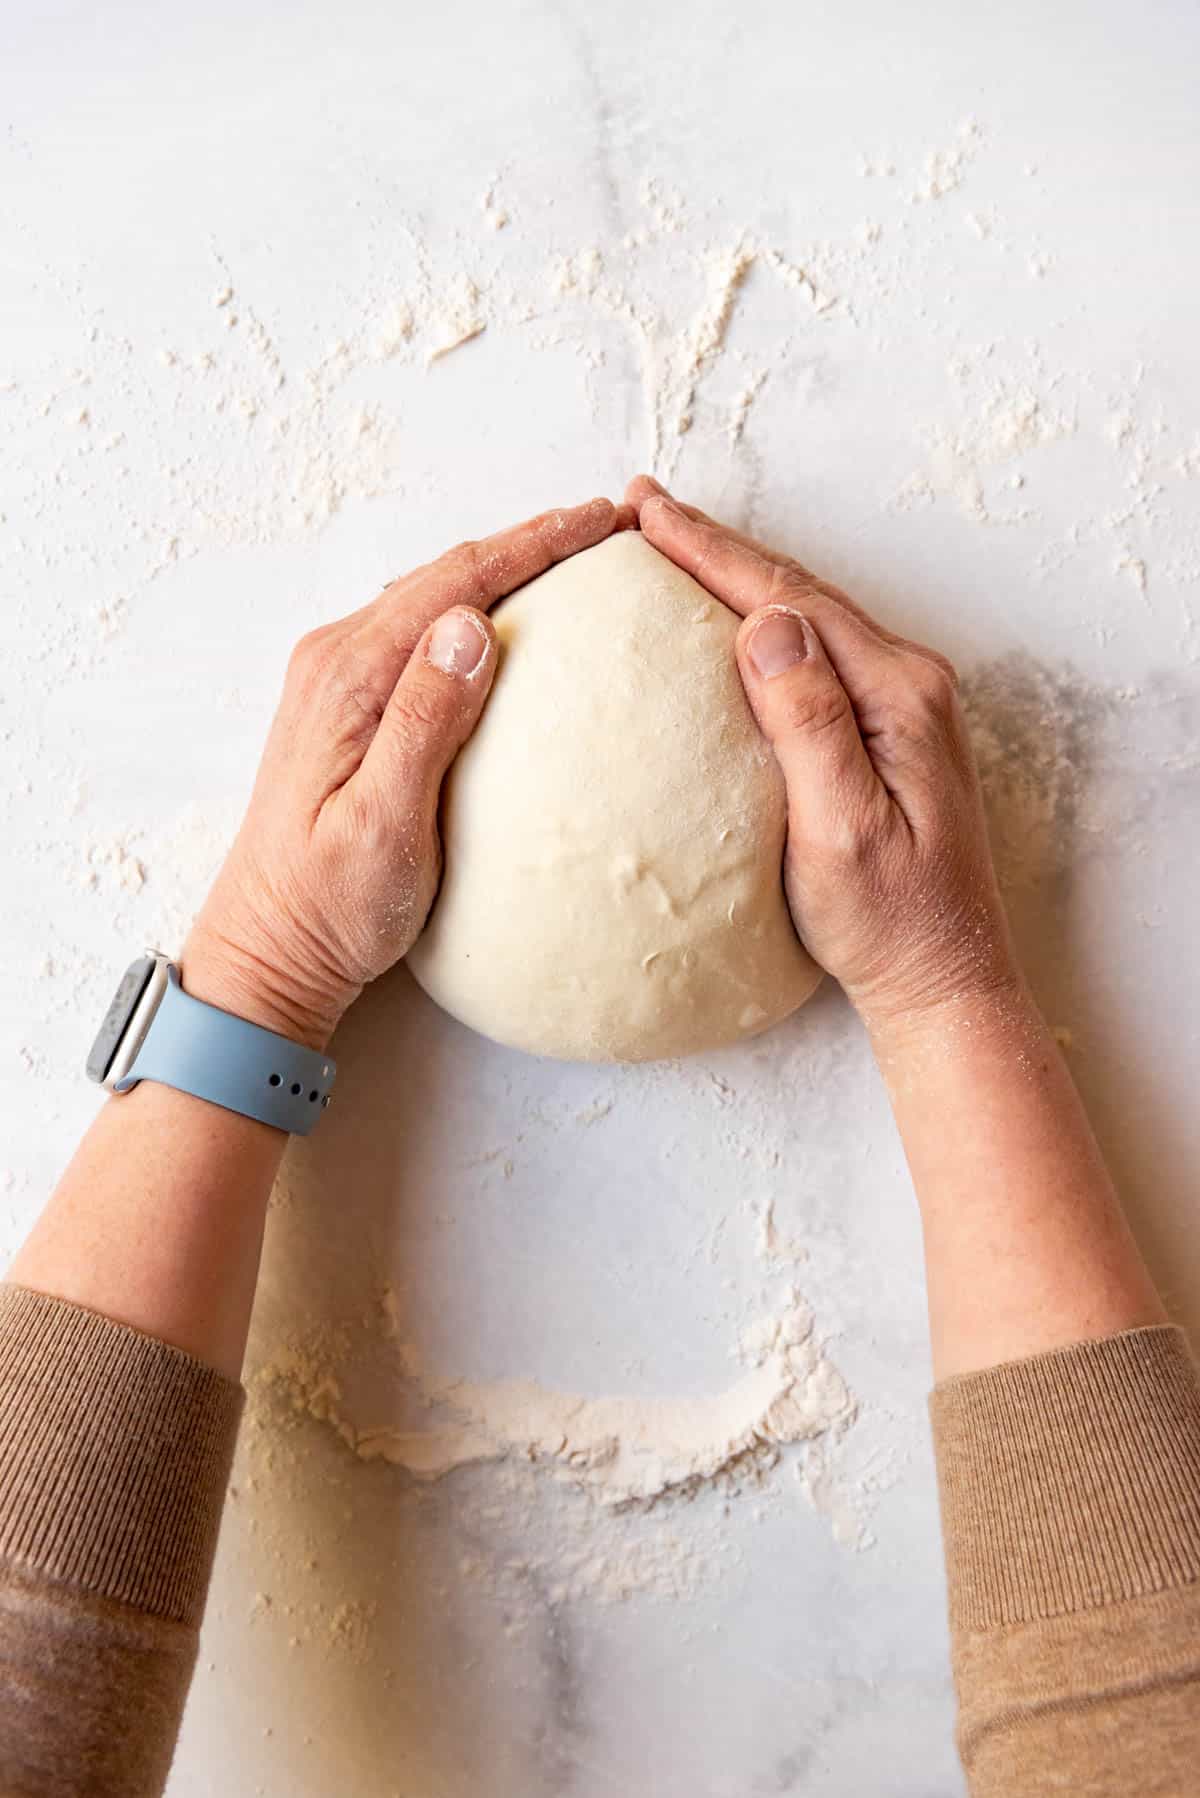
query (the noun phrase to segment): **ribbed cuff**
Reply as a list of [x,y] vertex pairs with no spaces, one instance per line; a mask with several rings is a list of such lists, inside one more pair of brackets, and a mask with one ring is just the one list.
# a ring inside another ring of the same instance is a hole
[[973,1630],[1058,1616],[1185,1585],[1200,1578],[1200,1384],[1184,1333],[1171,1326],[1139,1330],[946,1381],[930,1398],[948,1572],[953,1624]]
[[197,1626],[203,1610],[243,1396],[240,1387],[176,1348],[75,1305],[15,1286],[0,1284],[0,1557],[158,1616]]

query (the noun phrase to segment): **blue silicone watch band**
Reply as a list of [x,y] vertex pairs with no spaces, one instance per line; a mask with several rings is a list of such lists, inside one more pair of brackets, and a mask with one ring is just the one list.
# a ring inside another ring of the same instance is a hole
[[143,1079],[159,1082],[292,1134],[308,1135],[328,1101],[337,1069],[332,1058],[198,1000],[182,991],[179,970],[171,963],[163,996],[130,1071],[114,1089],[125,1093]]

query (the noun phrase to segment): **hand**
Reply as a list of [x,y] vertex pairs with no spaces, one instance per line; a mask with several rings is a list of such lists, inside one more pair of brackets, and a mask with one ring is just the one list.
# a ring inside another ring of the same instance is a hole
[[630,517],[602,498],[570,510],[549,512],[481,542],[464,544],[389,586],[368,606],[301,639],[293,654],[245,821],[179,959],[186,991],[291,1037],[323,1048],[342,1014],[364,986],[406,954],[422,928],[438,884],[440,868],[437,810],[442,777],[482,713],[496,666],[496,642],[486,609],[557,562],[600,541]]
[[976,770],[950,664],[940,655],[882,629],[845,595],[799,565],[675,502],[649,477],[638,477],[627,492],[646,538],[745,619],[736,642],[739,666],[753,712],[784,773],[789,800],[784,884],[797,931],[813,957],[837,978],[873,1030],[1020,984],[990,854]]

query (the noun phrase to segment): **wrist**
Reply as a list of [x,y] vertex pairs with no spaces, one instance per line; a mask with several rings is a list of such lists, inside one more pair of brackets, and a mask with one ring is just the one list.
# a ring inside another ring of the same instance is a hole
[[191,996],[247,1020],[295,1042],[323,1051],[357,992],[330,992],[295,976],[283,974],[271,960],[208,926],[197,924],[190,933],[178,960],[183,988]]
[[872,1040],[885,1044],[932,1036],[956,1021],[985,1020],[1011,1010],[1018,1000],[1030,1000],[997,894],[987,893],[956,898],[949,894],[934,916],[877,958],[884,963],[865,980],[849,985],[846,990]]
[[958,1053],[971,1043],[981,1044],[1000,1036],[1011,1039],[1015,1032],[1027,1037],[1031,1029],[1046,1029],[1038,1007],[1018,968],[1011,962],[998,967],[987,976],[951,990],[925,994],[916,999],[855,1002],[876,1058],[881,1065],[916,1055],[923,1059],[933,1050],[952,1048]]

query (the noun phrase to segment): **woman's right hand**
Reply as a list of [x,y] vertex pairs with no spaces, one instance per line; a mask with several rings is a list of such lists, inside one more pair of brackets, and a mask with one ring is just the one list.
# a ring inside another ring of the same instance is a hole
[[839,981],[874,1032],[1020,985],[990,854],[977,773],[951,666],[941,655],[882,629],[846,596],[802,567],[675,501],[649,477],[638,477],[627,492],[646,538],[744,619],[736,648],[749,703],[784,772],[789,804],[784,884],[798,933],[810,954]]
[[465,543],[390,584],[368,605],[307,635],[294,652],[244,824],[179,957],[188,992],[295,1040],[323,1049],[345,1009],[363,988],[408,952],[424,924],[441,874],[437,816],[443,775],[483,711],[497,663],[495,633],[485,613],[502,597],[630,522],[629,514],[601,498],[581,506],[551,511],[480,541]]

